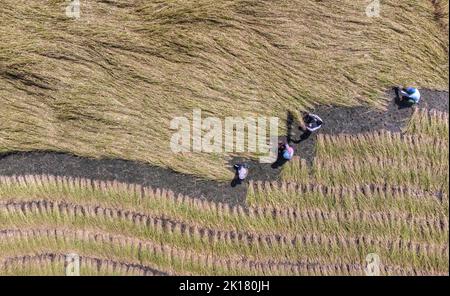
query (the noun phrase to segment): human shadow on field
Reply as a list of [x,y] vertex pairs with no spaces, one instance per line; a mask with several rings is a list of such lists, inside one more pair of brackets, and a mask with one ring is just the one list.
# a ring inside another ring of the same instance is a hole
[[235,176],[233,179],[230,184],[233,188],[237,187],[237,186],[242,184],[242,180],[240,180],[237,174],[237,172]]
[[299,138],[298,140],[292,140],[292,143],[297,144],[298,144],[308,139],[309,139],[312,134],[313,133],[307,130],[305,130],[300,126],[297,128],[301,131],[303,131],[303,133]]
[[[294,116],[292,112],[291,111],[287,111],[286,124],[287,135],[286,136],[286,143],[290,144],[291,143],[293,142],[292,138],[292,134],[293,126],[295,123]],[[280,148],[279,144],[278,150],[277,159],[271,166],[272,169],[277,169],[283,166],[289,160],[286,160],[283,156],[283,152]],[[282,141],[282,138],[279,139]]]
[[[303,133],[298,137],[299,138],[294,140],[292,137],[292,133],[293,127],[295,123],[293,116],[291,112],[288,112],[288,121],[287,119],[288,125],[288,129],[287,127],[289,138],[288,137],[290,143],[291,142],[295,144],[298,144],[308,139],[309,139],[312,134],[303,124],[298,123],[297,127],[298,131]],[[303,113],[300,115],[304,116],[308,113]]]
[[278,149],[277,159],[271,166],[272,169],[277,169],[281,167],[288,162],[283,156],[283,150],[280,149],[280,146]]
[[271,167],[273,169],[277,169],[281,167],[286,163],[287,163],[287,160],[283,158],[283,157],[280,152],[278,155],[277,161],[272,164]]
[[291,111],[287,111],[286,126],[287,134],[286,139],[287,143],[291,143],[292,139],[292,131],[295,119],[294,121],[294,117],[293,114]]

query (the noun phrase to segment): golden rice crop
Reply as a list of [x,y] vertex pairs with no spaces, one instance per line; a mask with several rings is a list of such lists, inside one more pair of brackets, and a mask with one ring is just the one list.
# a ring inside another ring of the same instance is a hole
[[[5,276],[9,275],[14,276],[62,276],[66,274],[66,268],[67,254],[58,254],[44,253],[32,256],[28,255],[5,258],[0,264],[0,275]],[[80,269],[79,271],[81,276],[145,276],[162,275],[143,265],[118,262],[106,259],[89,257],[80,257]]]
[[[81,0],[81,18],[76,20],[65,16],[67,1],[3,0],[0,9],[0,34],[2,38],[0,45],[0,152],[39,150],[62,151],[95,158],[105,157],[135,160],[206,178],[223,180],[232,178],[233,174],[226,166],[229,155],[199,153],[167,154],[172,133],[169,127],[170,120],[178,116],[191,117],[193,108],[203,109],[205,116],[239,116],[274,115],[284,118],[286,110],[308,109],[315,104],[359,105],[381,106],[385,103],[382,93],[386,88],[400,84],[448,90],[448,35],[441,25],[446,20],[445,7],[448,2],[424,0],[405,2],[390,0],[383,1],[379,17],[367,17],[366,12],[367,0],[324,1],[306,0],[272,1],[267,0],[167,1],[151,0],[123,1]],[[413,42],[415,46],[400,46]]]
[[[327,207],[311,202],[305,196],[305,203],[298,203],[292,207],[268,206],[234,207],[181,196],[176,197],[168,191],[147,189],[139,186],[112,182],[99,182],[82,179],[26,176],[24,177],[0,177],[0,229],[4,229],[4,237],[19,237],[17,242],[5,239],[0,253],[7,258],[31,253],[39,255],[42,250],[50,250],[58,255],[74,248],[84,256],[109,259],[130,264],[142,264],[167,274],[361,274],[361,269],[343,272],[342,268],[354,265],[361,267],[367,253],[377,251],[384,259],[385,274],[440,274],[448,271],[448,213],[448,199],[443,200],[419,190],[374,187],[354,189],[355,197],[349,201],[349,205],[358,200],[355,207]],[[187,253],[191,256],[204,256],[218,265],[196,265],[199,259],[184,261]],[[147,253],[136,247],[149,244],[170,253]],[[263,186],[269,198],[278,189],[273,182]],[[378,199],[373,204],[365,205],[357,193]],[[403,205],[387,210],[390,198]],[[335,190],[338,199],[346,200],[346,193]],[[415,211],[418,202],[424,200],[421,211]],[[330,190],[316,185],[311,191]],[[55,242],[44,237],[58,236]],[[143,263],[137,259],[143,257],[149,259]],[[375,197],[375,192],[379,193],[380,197]],[[378,204],[387,202],[384,207]],[[247,266],[247,261],[254,262]]]
[[343,134],[335,135],[319,134],[317,138],[316,153],[311,169],[305,161],[296,158],[283,169],[281,176],[283,180],[300,183],[317,182],[324,185],[341,186],[354,186],[360,184],[386,184],[398,186],[417,188],[434,192],[448,192],[449,173],[448,114],[436,111],[416,110],[409,123],[405,133],[393,133],[384,130],[356,135]]
[[[237,258],[222,258],[208,254],[188,251],[181,249],[149,242],[138,241],[121,237],[83,231],[57,230],[48,229],[46,230],[35,230],[29,231],[25,230],[9,231],[6,237],[2,236],[1,246],[8,250],[3,253],[5,257],[4,261],[21,256],[13,255],[34,252],[39,254],[45,250],[53,254],[59,254],[67,248],[74,249],[84,257],[94,257],[104,261],[106,256],[112,261],[121,262],[130,265],[135,265],[150,269],[157,263],[160,270],[169,274],[219,274],[252,275],[256,274],[271,275],[323,274],[362,274],[362,264],[354,264],[332,263],[328,260],[322,261],[313,261],[317,258],[312,258],[305,262],[288,263],[284,260],[256,261]],[[385,270],[386,274],[423,274],[444,273],[441,269],[418,270],[410,267],[392,266],[383,264],[381,268]],[[395,242],[391,245],[395,253],[397,247],[401,247],[401,242]],[[314,237],[317,242],[324,242],[324,238]],[[344,270],[353,265],[354,267],[344,272]],[[422,250],[430,253],[429,248]],[[440,251],[444,254],[449,249]],[[417,248],[414,244],[411,248]],[[329,270],[324,273],[323,270]]]
[[415,109],[412,117],[406,129],[406,132],[412,134],[418,134],[427,135],[436,139],[442,140],[444,142],[448,144],[449,134],[449,120],[448,113],[442,112],[435,110],[419,109]]

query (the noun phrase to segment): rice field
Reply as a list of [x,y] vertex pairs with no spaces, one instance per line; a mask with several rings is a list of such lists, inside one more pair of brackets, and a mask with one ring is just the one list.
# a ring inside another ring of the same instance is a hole
[[[448,133],[448,115],[434,111],[426,111],[417,109],[402,135],[385,131],[356,135],[319,135],[315,160],[311,169],[305,161],[297,157],[285,166],[280,181],[266,182],[250,181],[246,205],[233,206],[175,194],[168,190],[145,187],[140,185],[43,175],[0,176],[0,275],[62,275],[65,271],[64,262],[66,254],[75,253],[81,257],[80,273],[88,275],[364,275],[366,255],[376,253],[381,257],[381,274],[386,275],[444,275],[449,273],[449,206],[448,189],[443,182],[448,179],[448,143],[445,137]],[[389,174],[385,164],[395,164],[396,174]],[[349,170],[349,161],[360,170]],[[401,173],[403,167],[408,173]]]
[[[283,168],[282,176],[283,182],[267,182],[255,181],[251,182],[247,200],[250,206],[281,207],[287,209],[295,209],[314,208],[334,212],[347,211],[353,213],[362,213],[379,215],[380,220],[395,216],[402,215],[406,219],[410,219],[405,228],[396,234],[401,239],[421,240],[436,243],[448,249],[448,234],[445,226],[448,220],[449,210],[448,187],[449,178],[448,157],[448,114],[432,110],[426,110],[417,108],[402,134],[382,131],[356,135],[319,135],[316,147],[316,156],[311,167],[303,159],[296,157]],[[442,234],[442,239],[435,240],[434,234],[429,233],[424,237],[413,229],[422,223],[434,224],[433,228]],[[380,235],[374,223],[360,231],[368,235]],[[353,222],[341,223],[340,227],[347,228]],[[388,251],[389,256],[396,253]]]
[[[11,258],[0,262],[1,276],[57,276],[64,275],[67,262],[66,254],[46,253],[33,256],[29,255]],[[80,258],[80,269],[79,271],[81,276],[150,276],[163,275],[165,274],[155,272],[148,267],[137,264],[133,264],[118,262],[107,259],[95,258],[85,256]]]
[[[144,267],[164,274],[223,275],[356,275],[363,274],[365,255],[376,251],[383,259],[382,271],[386,274],[445,274],[448,270],[448,199],[419,193],[411,197],[406,193],[394,193],[397,203],[405,202],[404,206],[386,210],[390,203],[370,201],[378,206],[369,211],[370,204],[359,207],[341,208],[338,203],[333,207],[318,206],[320,200],[301,203],[293,207],[267,206],[232,207],[182,196],[173,196],[170,192],[145,188],[128,184],[93,182],[88,180],[32,176],[20,177],[1,177],[0,182],[0,227],[3,231],[0,246],[1,262],[26,255],[59,254],[74,252],[83,257],[95,258]],[[425,205],[418,213],[411,214],[420,201]],[[2,273],[12,272],[5,268]],[[358,205],[364,202],[351,202]]]
[[[448,1],[415,0],[406,2],[383,0],[379,18],[365,15],[367,0],[324,1],[304,0],[271,1],[267,0],[133,1],[81,1],[81,19],[69,19],[64,14],[67,1],[3,0],[0,9],[0,115],[0,154],[16,151],[44,151],[67,152],[86,157],[134,160],[213,180],[223,181],[233,178],[226,161],[237,154],[167,153],[171,136],[170,120],[180,115],[191,118],[193,109],[201,109],[205,116],[285,116],[287,110],[306,110],[316,105],[365,106],[384,109],[383,90],[398,84],[448,90]],[[318,134],[312,164],[298,156],[285,165],[278,181],[249,181],[246,204],[232,205],[174,193],[167,188],[153,188],[135,184],[48,175],[0,176],[0,275],[66,275],[68,254],[79,255],[81,275],[159,276],[168,275],[366,275],[366,255],[379,254],[381,275],[449,275],[449,136],[448,113],[417,108],[402,132],[379,131],[361,134]],[[414,46],[404,46],[414,40]]]
[[449,120],[448,113],[441,112],[434,110],[419,109],[415,109],[412,118],[409,122],[409,125],[407,126],[406,133],[413,134],[422,134],[429,137],[442,140],[444,141],[449,139]]
[[444,192],[448,194],[449,173],[448,122],[448,113],[416,109],[404,133],[393,133],[385,131],[354,135],[341,134],[337,135],[318,135],[316,150],[316,156],[310,168],[305,161],[298,158],[288,164],[282,172],[282,177],[285,181],[301,183],[308,182],[316,182],[323,185],[338,186],[353,186],[359,184],[387,184],[406,187],[416,188],[432,192]]
[[[46,150],[97,158],[116,158],[139,161],[208,179],[229,180],[234,176],[226,163],[234,154],[180,153],[167,153],[171,136],[170,121],[177,116],[185,116],[191,120],[193,108],[202,109],[204,116],[215,116],[221,119],[227,116],[277,116],[284,120],[287,110],[305,110],[322,103],[348,106],[365,105],[383,108],[386,102],[382,91],[399,84],[444,90],[448,89],[448,1],[415,0],[406,2],[390,0],[382,1],[380,17],[367,17],[367,0],[324,1],[306,0],[272,1],[267,0],[169,1],[150,0],[127,1],[81,0],[80,19],[71,19],[64,14],[68,1],[4,0],[0,8],[0,33],[2,40],[0,47],[0,152]],[[413,41],[415,46],[402,46]],[[249,158],[257,155],[244,153]]]

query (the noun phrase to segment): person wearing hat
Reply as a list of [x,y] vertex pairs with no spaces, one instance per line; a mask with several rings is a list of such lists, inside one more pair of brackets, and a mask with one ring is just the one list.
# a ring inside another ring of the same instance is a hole
[[421,94],[417,88],[411,87],[403,88],[397,87],[396,90],[396,94],[399,99],[399,103],[409,106],[412,106],[419,103],[421,98]]

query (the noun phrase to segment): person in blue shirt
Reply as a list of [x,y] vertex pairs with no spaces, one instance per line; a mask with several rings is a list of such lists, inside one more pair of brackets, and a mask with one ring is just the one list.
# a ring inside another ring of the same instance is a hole
[[292,159],[294,155],[294,148],[287,143],[279,143],[279,151],[280,151],[282,156],[284,160],[288,161]]
[[418,89],[413,87],[399,88],[399,86],[396,90],[396,94],[399,100],[399,104],[408,106],[412,106],[417,104],[420,102],[421,96],[421,95]]

